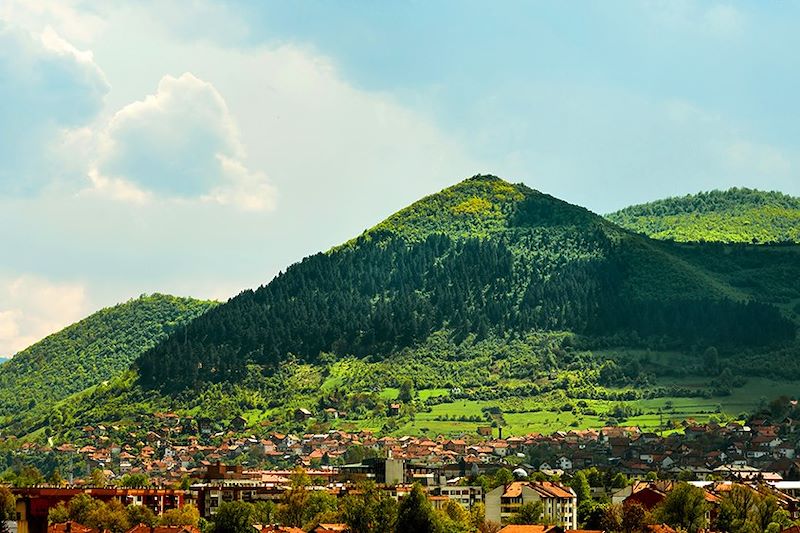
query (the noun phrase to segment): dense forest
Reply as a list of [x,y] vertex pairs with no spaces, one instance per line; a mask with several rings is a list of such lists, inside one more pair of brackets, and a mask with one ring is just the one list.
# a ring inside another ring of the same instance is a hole
[[[0,402],[3,431],[9,434],[77,438],[81,427],[103,422],[130,428],[148,427],[148,413],[173,410],[219,421],[219,431],[236,414],[243,414],[251,424],[288,431],[306,431],[293,418],[293,408],[304,406],[318,413],[313,432],[328,427],[323,410],[333,407],[348,414],[339,424],[391,433],[457,429],[453,424],[499,423],[523,432],[529,423],[589,426],[623,420],[656,397],[666,406],[680,398],[699,397],[701,416],[727,416],[716,403],[743,386],[771,390],[752,378],[800,379],[800,347],[794,331],[800,317],[800,246],[676,242],[639,236],[587,211],[531,189],[489,176],[476,176],[409,206],[345,244],[302,260],[259,289],[245,291],[223,306],[156,295],[104,311],[36,345],[0,367]],[[387,402],[396,396],[408,399],[398,418],[386,416]],[[454,402],[479,402],[475,410],[460,413]]]
[[138,298],[113,307],[104,309],[48,337],[15,355],[12,359],[0,366],[0,415],[6,419],[21,413],[46,412],[52,404],[84,389],[110,379],[124,370],[143,352],[165,338],[179,326],[197,317],[216,304],[212,302],[155,294]]
[[[767,299],[727,279],[739,266],[734,258],[730,271],[710,271],[705,266],[715,253],[727,254],[727,250],[696,250],[661,244],[627,232],[588,211],[520,185],[513,185],[491,176],[477,176],[409,206],[345,245],[307,258],[257,290],[247,291],[182,327],[136,360],[142,386],[172,393],[203,384],[243,380],[252,364],[274,369],[289,357],[313,363],[324,353],[381,360],[423,343],[433,332],[446,331],[456,339],[470,335],[508,338],[534,331],[571,331],[595,338],[632,333],[639,337],[667,339],[679,345],[751,346],[786,343],[795,339],[795,323]],[[790,285],[788,298],[800,298]],[[800,265],[786,267],[796,275]]]
[[765,192],[743,188],[734,188],[726,191],[714,191],[666,199],[629,207],[608,215],[607,219],[623,227],[656,239],[672,240],[682,242],[767,243],[791,242],[800,244],[800,199],[777,192]]

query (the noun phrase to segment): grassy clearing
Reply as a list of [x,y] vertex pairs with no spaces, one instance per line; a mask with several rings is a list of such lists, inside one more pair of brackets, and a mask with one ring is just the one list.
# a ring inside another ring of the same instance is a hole
[[380,393],[380,397],[385,400],[393,400],[398,397],[400,392],[398,388],[384,388]]
[[[536,397],[511,400],[494,400],[480,401],[463,400],[433,406],[430,412],[418,413],[413,420],[401,425],[393,434],[398,435],[408,434],[455,435],[475,432],[478,426],[485,426],[491,424],[484,416],[484,408],[497,407],[503,411],[504,435],[522,435],[530,433],[549,433],[559,430],[598,428],[606,425],[607,413],[619,405],[627,405],[639,413],[626,419],[623,423],[627,425],[636,425],[651,431],[660,431],[670,421],[679,422],[690,419],[702,423],[722,417],[737,418],[740,414],[757,408],[765,397],[770,400],[780,395],[797,396],[800,391],[800,383],[759,378],[752,378],[741,388],[734,390],[730,396],[709,398],[668,397],[624,402],[597,400],[583,400],[587,406],[576,413],[558,410],[563,401],[555,403],[544,397]],[[694,377],[679,380],[681,386],[702,388],[706,385],[703,379]],[[465,417],[482,417],[480,422],[458,420]],[[510,405],[521,412],[506,412]],[[569,400],[575,404],[579,400]]]
[[418,395],[421,400],[427,400],[428,398],[435,397],[445,396],[449,394],[449,389],[439,388],[434,389],[430,389],[420,390]]

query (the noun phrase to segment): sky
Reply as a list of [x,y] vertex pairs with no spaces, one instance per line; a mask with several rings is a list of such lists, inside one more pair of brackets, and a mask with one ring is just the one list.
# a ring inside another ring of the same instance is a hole
[[221,300],[264,283],[292,263],[351,238],[411,202],[478,173],[493,173],[602,213],[664,197],[738,185],[800,195],[800,55],[800,3],[628,0],[557,2],[375,1],[137,0],[0,0],[0,355],[9,355],[99,309],[152,291]]

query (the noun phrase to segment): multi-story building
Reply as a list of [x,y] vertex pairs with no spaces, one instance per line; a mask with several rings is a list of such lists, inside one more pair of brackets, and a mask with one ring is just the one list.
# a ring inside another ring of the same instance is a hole
[[516,481],[504,486],[500,486],[488,492],[485,497],[486,518],[496,522],[504,523],[525,504],[541,501],[543,505],[543,516],[563,526],[567,529],[577,529],[577,497],[572,489],[559,483],[542,482]]
[[466,509],[471,509],[477,503],[483,502],[483,490],[481,486],[444,485],[445,486],[433,487],[431,491],[431,495],[445,497],[450,500],[456,501]]

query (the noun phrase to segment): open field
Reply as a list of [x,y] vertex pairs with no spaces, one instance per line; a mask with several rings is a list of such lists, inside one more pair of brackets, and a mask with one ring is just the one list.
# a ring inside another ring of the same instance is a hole
[[[770,380],[762,378],[752,378],[742,387],[734,390],[731,396],[708,398],[667,397],[623,402],[599,400],[582,400],[586,405],[575,412],[561,410],[544,398],[529,398],[512,401],[502,400],[472,401],[464,400],[433,406],[430,412],[418,413],[413,420],[401,425],[394,433],[399,435],[424,433],[452,435],[475,432],[478,426],[491,424],[484,416],[484,408],[498,407],[503,413],[504,435],[522,435],[530,433],[548,433],[559,430],[597,428],[605,426],[608,412],[621,405],[630,406],[637,414],[619,422],[628,425],[637,425],[647,430],[656,431],[663,429],[670,420],[678,423],[691,418],[700,423],[723,417],[737,419],[740,414],[757,408],[764,398],[768,401],[782,395],[797,396],[800,391],[800,383],[796,382]],[[684,386],[703,386],[698,378],[687,378],[680,384]],[[523,412],[505,412],[510,402],[515,404],[515,411],[522,407]],[[482,417],[480,422],[458,420],[463,417]],[[575,403],[581,400],[570,400]]]

